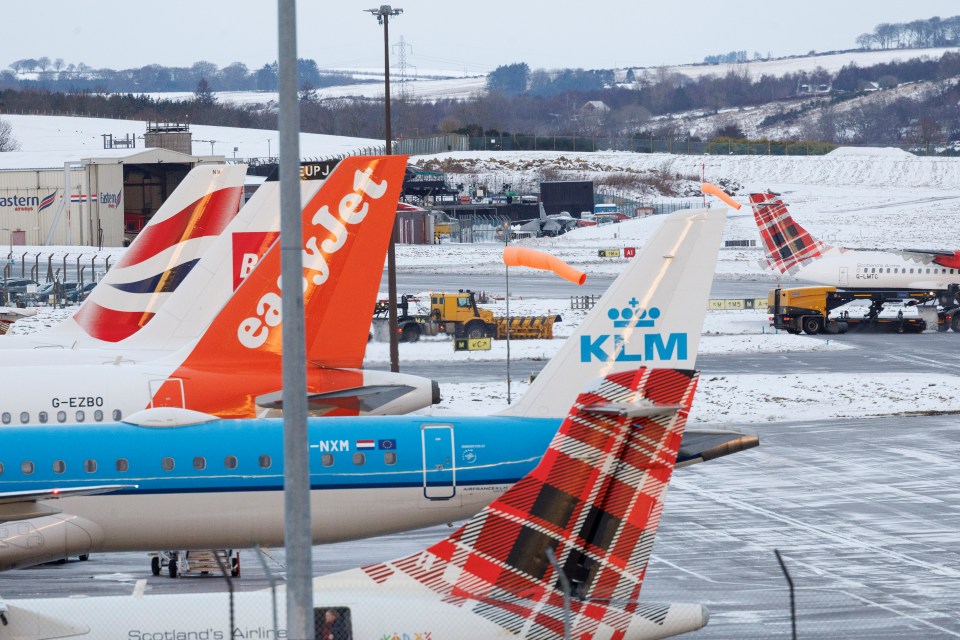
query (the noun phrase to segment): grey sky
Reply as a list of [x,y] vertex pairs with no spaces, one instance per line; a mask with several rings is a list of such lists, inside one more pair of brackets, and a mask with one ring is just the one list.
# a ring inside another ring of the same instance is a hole
[[[960,14],[960,4],[955,0],[800,0],[773,3],[769,0],[650,2],[631,0],[594,0],[587,2],[544,2],[540,0],[484,0],[469,3],[428,0],[396,0],[405,13],[391,22],[391,43],[397,43],[401,37],[413,48],[407,60],[421,70],[436,69],[482,71],[515,62],[526,62],[531,68],[648,66],[701,62],[705,55],[740,50],[780,56],[855,47],[855,37],[882,22],[901,22]],[[104,1],[82,2],[56,0],[48,3],[4,2],[4,35],[0,50],[0,68],[22,58],[62,58],[67,62],[119,69],[148,65],[187,66],[202,58],[222,67],[239,60],[253,69],[276,59],[276,3],[269,0],[229,0],[222,2],[171,0],[161,3]],[[298,4],[299,56],[315,59],[321,67],[376,67],[382,65],[382,33],[374,17],[361,9],[377,6],[372,0],[327,2],[299,0]]]

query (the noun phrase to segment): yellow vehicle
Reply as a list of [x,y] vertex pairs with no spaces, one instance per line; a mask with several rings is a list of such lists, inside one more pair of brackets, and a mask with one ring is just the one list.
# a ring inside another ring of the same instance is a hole
[[[475,293],[462,290],[455,293],[431,293],[429,310],[422,309],[416,314],[409,313],[409,298],[403,296],[399,306],[398,329],[400,341],[415,342],[423,335],[447,334],[459,338],[484,338],[505,339],[509,328],[510,339],[552,339],[554,323],[561,320],[561,316],[512,316],[508,318],[494,316],[492,311],[477,307]],[[382,302],[377,305],[375,318],[382,322],[386,318],[387,304]]]
[[[835,287],[823,286],[770,289],[768,296],[768,312],[772,326],[794,334],[842,333],[852,328],[893,331],[900,333],[924,331],[927,325],[924,319],[903,314],[904,308],[935,299],[935,294],[930,292],[881,290],[839,290]],[[832,317],[830,313],[856,300],[864,301],[862,316],[837,311]],[[938,322],[941,327],[946,327],[950,320],[941,313]]]

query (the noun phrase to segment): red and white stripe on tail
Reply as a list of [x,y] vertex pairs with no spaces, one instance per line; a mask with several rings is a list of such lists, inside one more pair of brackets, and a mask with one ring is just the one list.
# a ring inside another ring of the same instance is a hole
[[644,603],[638,599],[697,380],[696,371],[662,369],[641,369],[608,375],[595,390],[581,393],[537,467],[450,537],[418,553],[399,560],[365,567],[362,571],[385,590],[424,587],[446,603],[499,628],[523,638],[561,637],[564,629],[563,595],[558,577],[545,552],[551,548],[566,577],[572,583],[571,614],[572,638],[661,638],[696,629],[705,625],[709,615],[701,605]]

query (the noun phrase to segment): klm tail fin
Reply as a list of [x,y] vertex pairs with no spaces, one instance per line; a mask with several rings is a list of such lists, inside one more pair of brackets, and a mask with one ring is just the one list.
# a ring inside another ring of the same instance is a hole
[[116,266],[112,267],[72,318],[49,331],[49,335],[76,334],[80,343],[90,341],[118,342],[136,334],[153,319],[157,311],[180,285],[217,237],[237,215],[246,171],[245,165],[202,165],[191,170],[132,243]]
[[793,275],[802,267],[815,260],[832,247],[825,243],[812,237],[802,226],[795,222],[777,193],[756,193],[750,195],[750,201],[761,238],[767,250],[766,261],[770,269],[779,273]]
[[538,466],[451,536],[410,557],[362,569],[372,580],[383,585],[417,582],[453,605],[466,606],[475,614],[516,635],[529,638],[560,637],[564,629],[562,579],[546,555],[551,550],[571,590],[570,612],[572,637],[658,638],[701,628],[709,617],[701,605],[643,603],[638,600],[697,380],[695,371],[641,369],[608,375],[595,390],[580,394]]
[[533,417],[563,417],[581,389],[590,381],[608,374],[644,366],[650,368],[694,368],[695,360],[726,215],[722,209],[677,212],[668,216],[659,229],[610,287],[579,327],[536,378],[524,396],[500,414]]

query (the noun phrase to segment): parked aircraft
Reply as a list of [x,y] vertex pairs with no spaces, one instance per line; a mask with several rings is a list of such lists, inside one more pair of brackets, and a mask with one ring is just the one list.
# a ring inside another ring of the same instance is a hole
[[[316,518],[312,538],[318,543],[365,537],[459,520],[476,512],[536,464],[565,413],[556,407],[576,401],[575,385],[644,364],[653,369],[693,365],[724,216],[720,210],[674,213],[621,275],[556,357],[567,377],[556,378],[551,363],[517,409],[493,417],[397,416],[374,418],[329,417],[309,423],[312,512],[338,514],[336,519]],[[148,410],[125,417],[126,424],[14,426],[0,430],[0,523],[17,521],[0,529],[0,570],[96,551],[232,548],[279,544],[283,541],[282,424],[279,420],[219,420],[200,412],[169,408]],[[734,431],[711,430],[687,435],[679,445],[682,465],[706,460],[757,445],[757,438]],[[246,339],[262,335],[253,327],[240,333]],[[256,281],[258,268],[239,291]],[[188,512],[186,519],[170,515]]]
[[568,212],[562,212],[558,214],[547,215],[542,202],[539,205],[539,218],[525,221],[517,221],[519,226],[515,227],[514,231],[528,232],[538,236],[544,235],[549,236],[555,236],[560,235],[577,227],[580,220],[575,218]]
[[[22,336],[11,334],[0,341],[0,350],[43,347],[91,348],[107,346],[133,336],[149,323],[159,309],[173,294],[237,215],[246,171],[246,165],[200,165],[191,170],[125,252],[118,263],[109,270],[72,317],[60,324],[36,333]],[[263,194],[254,195],[241,218],[253,218],[252,213],[262,211],[262,203],[269,200],[266,188]]]
[[765,258],[768,268],[776,273],[789,275],[820,284],[846,289],[887,289],[941,292],[960,285],[960,251],[944,251],[911,249],[895,250],[866,250],[837,247],[815,238],[793,219],[779,195],[774,193],[756,193],[750,195],[750,201],[761,238],[768,252]]
[[[662,638],[701,628],[709,620],[709,611],[699,604],[654,603],[640,600],[642,584],[697,379],[692,371],[642,369],[610,375],[578,397],[538,465],[451,536],[409,557],[314,579],[314,604],[322,631],[325,611],[332,608],[342,620],[336,638],[372,638],[410,634],[422,637],[487,638],[505,636],[524,638],[563,637],[573,637]],[[221,637],[227,600],[223,593],[74,599],[10,600],[6,605],[4,634],[25,639],[72,636],[131,638],[164,637]],[[239,629],[244,637],[285,637],[285,630],[274,628],[269,592],[236,593],[232,631]],[[421,447],[420,436],[409,443],[402,437],[384,451],[403,457],[409,444],[414,451]],[[394,501],[381,498],[367,516],[373,521],[386,519]],[[265,519],[261,511],[239,515],[250,529],[259,529]],[[470,472],[482,472],[486,451],[471,439],[477,459]],[[337,527],[341,517],[364,509],[338,510],[339,518],[323,518],[324,527]],[[382,434],[354,421],[354,433],[375,438]],[[434,447],[435,429],[422,436],[423,447]],[[440,463],[455,451],[432,449]],[[514,443],[524,448],[524,428],[517,429]],[[184,528],[191,517],[179,523],[168,517],[168,528]],[[569,583],[568,618],[561,585]],[[483,423],[469,437],[486,438]],[[284,592],[277,599],[278,612],[284,609]],[[424,467],[423,475],[447,473]],[[151,535],[149,529],[138,525],[138,534]],[[365,482],[366,474],[357,474],[353,481]],[[141,505],[140,515],[153,511]]]
[[[182,284],[178,297],[165,304],[136,340],[147,340],[148,332],[163,330],[168,342],[157,339],[150,343],[161,351],[150,354],[119,349],[13,349],[3,352],[5,365],[18,367],[18,375],[8,377],[0,403],[0,424],[33,424],[117,420],[147,407],[178,406],[225,417],[252,417],[282,406],[279,329],[282,325],[279,284],[280,246],[274,234],[272,245],[256,268],[238,285],[233,268],[195,279],[196,288]],[[439,396],[434,382],[414,376],[361,370],[371,316],[382,271],[378,256],[385,255],[405,166],[405,157],[345,158],[304,208],[304,308],[310,333],[307,340],[308,378],[312,409],[321,413],[401,413],[430,405]],[[217,243],[227,264],[233,264],[229,257],[239,241],[234,233]],[[187,343],[181,349],[164,351],[171,341]],[[263,242],[263,232],[253,234],[258,243]],[[195,337],[198,325],[206,328],[199,337]],[[218,296],[227,303],[217,306]]]

